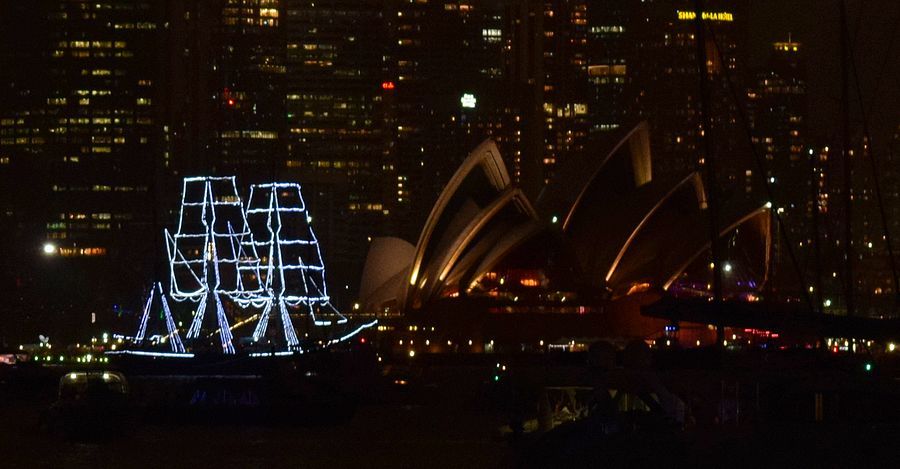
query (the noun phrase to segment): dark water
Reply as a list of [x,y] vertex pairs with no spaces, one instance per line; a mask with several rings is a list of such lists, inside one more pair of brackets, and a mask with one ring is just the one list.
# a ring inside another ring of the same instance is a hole
[[227,417],[216,423],[186,422],[174,424],[133,423],[108,436],[108,441],[80,442],[41,430],[38,423],[43,403],[5,403],[0,406],[0,467],[18,468],[145,467],[163,468],[204,467],[276,468],[281,467],[326,468],[404,467],[465,468],[489,468],[505,466],[511,448],[496,430],[502,423],[488,413],[469,409],[443,408],[427,405],[381,404],[360,407],[348,422],[310,425],[228,423]]
[[[311,394],[296,393],[294,398],[266,401],[266,389],[231,380],[174,382],[161,380],[156,389],[173,393],[149,392],[146,379],[132,378],[132,403],[124,417],[114,417],[114,407],[103,400],[92,413],[111,423],[100,439],[92,438],[86,422],[76,422],[74,434],[45,429],[41,419],[55,398],[58,376],[36,377],[0,386],[0,468],[208,467],[227,468],[346,468],[670,467],[898,467],[900,451],[900,392],[895,375],[859,376],[834,368],[802,367],[785,372],[689,370],[655,372],[619,370],[600,373],[569,364],[539,365],[518,364],[505,374],[497,371],[499,361],[488,365],[387,366],[377,383],[359,386],[349,412],[338,392],[326,386]],[[690,417],[674,426],[666,415],[652,409],[598,407],[585,419],[560,425],[546,434],[535,430],[543,417],[540,408],[551,408],[549,395],[535,392],[553,383],[587,383],[640,397],[651,383],[664,382],[682,394]],[[507,433],[515,423],[524,433],[513,438]],[[169,402],[170,406],[149,406],[155,402]]]

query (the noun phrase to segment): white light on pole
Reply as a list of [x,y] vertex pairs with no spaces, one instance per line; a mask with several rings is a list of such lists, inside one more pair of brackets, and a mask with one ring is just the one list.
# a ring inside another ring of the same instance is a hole
[[47,255],[51,255],[56,254],[57,250],[56,246],[52,243],[48,242],[43,245],[42,249],[44,254]]

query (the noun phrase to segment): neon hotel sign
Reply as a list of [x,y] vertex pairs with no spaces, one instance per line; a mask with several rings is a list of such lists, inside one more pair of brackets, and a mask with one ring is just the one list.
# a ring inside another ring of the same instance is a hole
[[[729,12],[710,12],[704,11],[701,15],[701,19],[709,21],[716,21],[733,22],[733,14]],[[696,13],[693,11],[687,11],[677,10],[677,16],[679,20],[689,21],[696,19]]]

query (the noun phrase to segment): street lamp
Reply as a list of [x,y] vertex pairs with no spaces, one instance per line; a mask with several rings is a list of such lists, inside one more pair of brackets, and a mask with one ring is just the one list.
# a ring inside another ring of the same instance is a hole
[[42,250],[45,255],[52,255],[56,253],[57,251],[57,247],[52,243],[48,242],[43,245]]

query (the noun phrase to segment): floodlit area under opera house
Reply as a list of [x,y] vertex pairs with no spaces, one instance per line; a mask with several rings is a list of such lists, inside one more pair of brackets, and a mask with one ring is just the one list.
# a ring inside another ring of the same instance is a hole
[[[533,201],[512,180],[496,145],[488,139],[468,155],[439,196],[415,244],[398,238],[373,238],[361,281],[359,312],[379,316],[382,331],[392,331],[402,337],[416,331],[443,331],[430,340],[419,340],[426,350],[487,351],[498,346],[535,347],[557,343],[574,345],[580,339],[601,338],[619,340],[648,339],[661,336],[669,322],[641,316],[640,307],[666,297],[709,297],[711,272],[709,257],[710,237],[705,186],[697,172],[671,183],[654,177],[647,125],[643,123],[619,135],[613,145],[563,167]],[[723,288],[726,298],[753,300],[767,280],[771,254],[770,208],[725,199],[719,208],[720,235],[724,240]],[[684,339],[712,341],[715,334],[706,323],[681,326]]]

